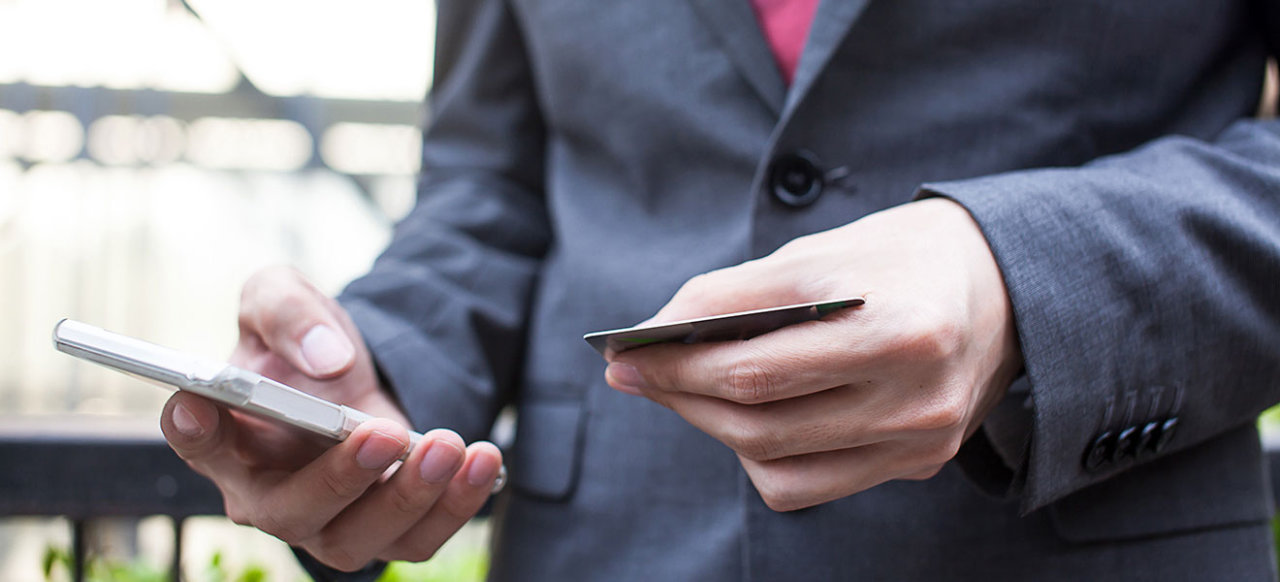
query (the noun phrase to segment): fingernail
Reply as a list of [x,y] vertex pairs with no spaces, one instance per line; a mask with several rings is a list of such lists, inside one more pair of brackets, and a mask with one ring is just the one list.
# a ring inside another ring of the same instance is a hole
[[316,325],[308,331],[301,341],[301,348],[303,357],[316,373],[326,374],[338,371],[347,365],[354,356],[354,350],[351,344],[343,335],[336,332],[327,325]]
[[467,482],[472,486],[477,487],[489,485],[497,475],[500,465],[498,460],[486,455],[479,456],[472,462],[467,475]]
[[385,468],[402,454],[405,444],[400,440],[390,435],[375,431],[369,435],[357,452],[356,461],[359,466],[367,470],[380,469]]
[[192,413],[183,404],[177,404],[174,408],[172,415],[173,426],[182,434],[188,437],[199,437],[204,433],[204,429]]
[[635,395],[641,395],[642,389],[647,387],[647,383],[643,377],[635,367],[629,364],[618,362],[613,362],[608,365],[606,369],[606,376],[612,386],[616,389],[623,392]]
[[430,483],[439,483],[450,479],[456,471],[463,457],[462,451],[450,443],[439,441],[434,441],[430,445],[422,460],[420,467],[420,475],[423,481]]

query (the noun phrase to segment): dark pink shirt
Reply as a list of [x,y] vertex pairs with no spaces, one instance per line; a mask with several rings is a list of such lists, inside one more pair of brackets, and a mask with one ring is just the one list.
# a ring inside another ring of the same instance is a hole
[[811,25],[819,0],[751,0],[756,16],[760,23],[766,39],[771,47],[778,67],[787,83],[791,83]]

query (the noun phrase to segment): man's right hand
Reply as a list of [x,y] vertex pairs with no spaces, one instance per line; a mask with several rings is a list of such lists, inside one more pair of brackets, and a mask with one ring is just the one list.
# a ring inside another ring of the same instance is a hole
[[170,398],[162,413],[161,427],[172,448],[196,470],[214,481],[223,494],[227,516],[238,524],[256,526],[340,570],[357,570],[373,559],[421,561],[427,559],[482,507],[502,464],[501,453],[491,443],[479,442],[467,447],[456,433],[441,429],[428,432],[403,465],[388,471],[408,446],[408,419],[379,384],[370,355],[352,321],[335,300],[325,296],[292,269],[274,268],[256,273],[244,286],[239,317],[240,338],[230,362],[315,395],[380,417],[362,424],[345,441],[333,446],[310,435],[227,408],[191,393],[179,392]]

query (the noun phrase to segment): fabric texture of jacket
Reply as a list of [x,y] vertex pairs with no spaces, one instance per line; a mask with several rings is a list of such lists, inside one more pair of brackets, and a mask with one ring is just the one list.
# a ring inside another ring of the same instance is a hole
[[[469,439],[485,438],[499,409],[513,404],[519,413],[517,440],[507,454],[512,486],[496,500],[493,579],[510,580],[1251,580],[1276,577],[1268,520],[1272,510],[1254,418],[1280,397],[1280,125],[1255,119],[1266,59],[1280,39],[1275,3],[1226,0],[1019,2],[1008,0],[823,0],[791,87],[784,85],[747,0],[441,0],[419,200],[369,274],[353,282],[340,298],[364,334],[383,376],[419,428],[451,427]],[[604,363],[580,335],[645,320],[693,275],[767,254],[786,242],[922,196],[948,196],[967,207],[983,229],[1007,283],[1025,360],[1025,375],[957,460],[931,481],[890,483],[810,509],[779,514],[765,507],[730,450],[649,400],[614,392],[603,381]],[[786,171],[799,171],[805,200],[787,188]]]

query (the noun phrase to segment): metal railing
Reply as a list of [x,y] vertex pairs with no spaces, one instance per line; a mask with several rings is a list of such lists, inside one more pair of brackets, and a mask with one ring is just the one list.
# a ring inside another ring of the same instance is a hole
[[31,422],[9,423],[0,435],[0,517],[61,516],[70,520],[72,532],[72,578],[78,582],[85,579],[87,559],[86,526],[95,519],[162,515],[172,518],[174,539],[169,579],[179,581],[181,572],[183,523],[187,517],[199,515],[220,515],[224,512],[221,495],[213,483],[193,471],[158,437],[135,430],[100,431],[79,429],[60,434],[54,429],[21,430],[15,426]]

